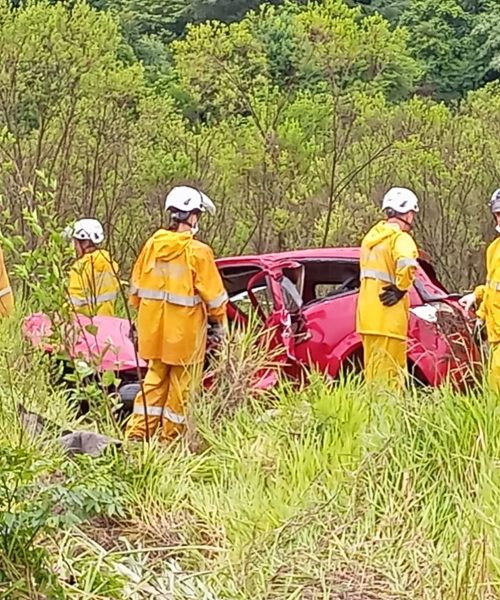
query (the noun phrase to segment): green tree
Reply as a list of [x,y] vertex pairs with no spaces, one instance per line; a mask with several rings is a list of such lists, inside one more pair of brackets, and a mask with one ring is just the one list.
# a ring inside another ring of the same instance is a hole
[[412,0],[399,21],[409,30],[409,43],[415,54],[424,63],[426,72],[422,84],[421,91],[445,99],[456,98],[466,91],[474,88],[478,80],[478,75],[471,62],[470,57],[474,49],[468,47],[469,37],[472,25],[472,17],[463,9],[458,0],[445,0],[437,3],[430,0]]
[[392,23],[397,24],[401,15],[406,9],[410,1],[411,0],[348,0],[347,3],[352,6],[359,6],[365,14],[369,14],[378,13],[382,15]]
[[478,12],[471,34],[473,45],[477,50],[477,55],[476,60],[482,76],[482,82],[490,82],[500,78],[500,7],[497,2],[488,1],[481,3],[483,9]]

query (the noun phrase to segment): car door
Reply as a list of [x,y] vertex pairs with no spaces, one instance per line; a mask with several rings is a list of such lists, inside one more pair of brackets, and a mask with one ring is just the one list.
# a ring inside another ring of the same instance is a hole
[[[290,366],[297,366],[297,362],[294,349],[297,342],[297,336],[303,336],[301,317],[302,298],[301,294],[300,283],[303,279],[304,266],[294,261],[275,261],[262,264],[262,270],[249,280],[247,288],[248,295],[252,304],[261,318],[266,328],[272,332],[272,347],[282,347],[287,360]],[[252,291],[265,285],[272,300],[272,310],[267,312],[261,304],[260,300]]]

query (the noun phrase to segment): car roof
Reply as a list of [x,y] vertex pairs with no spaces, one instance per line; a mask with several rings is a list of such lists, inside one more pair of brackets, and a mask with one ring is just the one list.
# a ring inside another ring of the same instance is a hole
[[[305,249],[255,255],[246,255],[234,257],[217,258],[217,263],[219,267],[238,266],[244,264],[252,264],[257,265],[278,260],[288,260],[297,261],[337,259],[354,260],[359,260],[360,256],[360,247],[342,247],[340,248],[321,248]],[[420,259],[430,262],[429,256],[425,252],[420,251]]]
[[246,255],[242,256],[221,258],[217,259],[217,264],[221,267],[234,265],[235,266],[242,264],[259,264],[279,260],[291,260],[296,261],[330,259],[336,259],[359,260],[360,253],[360,249],[356,247],[345,247],[343,248],[322,248],[306,249],[254,255]]

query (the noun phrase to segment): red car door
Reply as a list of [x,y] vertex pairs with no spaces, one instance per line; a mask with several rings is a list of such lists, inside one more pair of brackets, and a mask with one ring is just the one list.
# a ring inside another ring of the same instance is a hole
[[[261,270],[248,281],[247,292],[252,305],[263,322],[265,327],[271,334],[270,346],[275,349],[281,347],[283,351],[281,358],[293,372],[300,370],[295,354],[295,345],[301,337],[297,329],[302,303],[302,299],[300,286],[303,281],[304,266],[292,261],[270,261],[263,264]],[[270,313],[265,311],[253,290],[263,285],[267,286],[269,294],[272,298],[272,309]]]

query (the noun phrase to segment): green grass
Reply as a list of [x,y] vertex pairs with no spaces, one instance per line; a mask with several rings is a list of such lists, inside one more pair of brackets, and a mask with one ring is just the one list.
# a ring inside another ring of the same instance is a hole
[[410,391],[401,399],[388,393],[370,394],[356,378],[333,385],[316,375],[308,387],[300,391],[285,383],[271,396],[252,398],[244,382],[263,359],[245,338],[218,367],[221,384],[198,399],[187,438],[169,446],[131,444],[96,460],[86,458],[66,459],[54,441],[55,432],[34,440],[21,431],[15,411],[17,401],[48,416],[57,423],[115,433],[106,417],[77,424],[67,404],[67,392],[51,387],[48,361],[22,348],[17,323],[2,324],[0,334],[3,350],[0,360],[0,501],[3,546],[0,555],[0,598],[174,598],[254,600],[303,599],[346,600],[408,598],[464,600],[499,597],[500,581],[500,407],[497,396],[481,391],[462,396],[449,390]]

